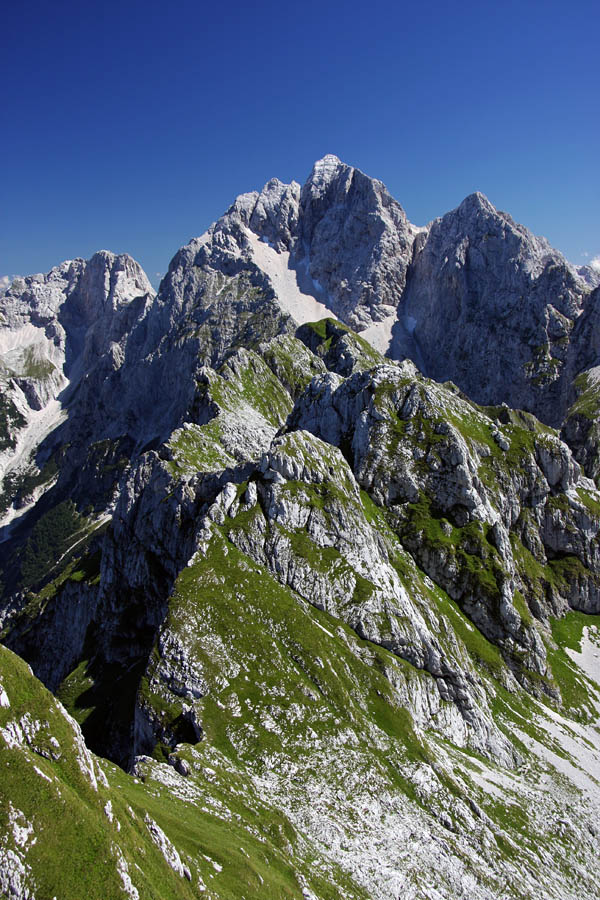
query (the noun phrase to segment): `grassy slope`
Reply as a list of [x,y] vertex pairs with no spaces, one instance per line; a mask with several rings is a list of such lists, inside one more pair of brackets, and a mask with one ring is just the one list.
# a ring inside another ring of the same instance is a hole
[[[156,747],[157,762],[146,764],[146,781],[136,780],[107,763],[101,763],[111,786],[94,791],[76,764],[72,729],[53,699],[29,674],[23,663],[0,646],[0,677],[12,704],[0,712],[0,729],[27,714],[44,722],[45,750],[51,734],[68,750],[57,760],[48,759],[32,748],[11,750],[0,741],[3,783],[0,833],[11,834],[9,802],[32,824],[38,841],[25,846],[39,897],[79,898],[83,883],[90,898],[125,896],[116,861],[121,852],[142,898],[198,896],[229,898],[302,898],[302,885],[307,882],[320,899],[362,897],[362,891],[300,836],[286,816],[257,791],[255,779],[278,767],[292,765],[306,783],[323,749],[348,741],[356,759],[364,760],[405,803],[407,810],[430,810],[406,772],[406,764],[436,766],[436,737],[416,733],[409,712],[398,704],[388,673],[411,689],[428,677],[379,647],[359,639],[351,629],[302,601],[232,545],[225,527],[217,533],[205,558],[181,573],[170,601],[168,626],[174,633],[193,634],[194,655],[209,683],[209,694],[198,702],[206,739],[194,747],[185,744],[176,752],[192,768],[190,779],[181,779],[164,763],[166,748]],[[544,741],[543,731],[531,721],[532,705],[525,694],[509,694],[502,685],[504,663],[496,647],[484,638],[448,596],[426,579],[409,556],[399,550],[395,563],[408,588],[416,586],[441,617],[451,642],[459,642],[496,698],[494,711],[507,734],[516,726]],[[473,782],[470,790],[501,830],[496,846],[499,857],[518,858],[519,844],[533,842],[526,802],[515,798],[504,803],[482,793]],[[574,683],[563,647],[576,645],[586,618],[576,613],[554,626],[553,673],[568,698]],[[170,869],[150,839],[144,819],[148,813],[176,845],[193,878],[191,884]],[[252,403],[253,381],[242,379],[221,385],[225,397]],[[196,447],[185,444],[192,436],[184,432],[177,450],[183,465],[197,468]],[[365,515],[385,534],[390,531],[381,510],[364,494]],[[76,708],[78,695],[86,686],[84,665],[62,697]],[[144,699],[166,717],[180,715],[182,708],[162,705],[159,696],[149,693],[146,679]],[[448,776],[441,775],[447,798],[460,791]],[[116,820],[111,824],[103,810],[110,798]],[[460,764],[468,769],[468,754],[461,753]],[[34,765],[52,780],[52,785],[34,771]],[[500,452],[486,434],[494,458]],[[539,842],[554,847],[546,835]],[[525,756],[528,748],[516,741]]]
[[[27,885],[39,897],[59,896],[63,900],[79,900],[83,884],[90,900],[125,896],[117,864],[121,856],[140,897],[158,900],[203,896],[235,900],[246,897],[302,899],[302,883],[310,884],[323,898],[363,896],[340,874],[341,888],[332,887],[296,858],[296,833],[284,816],[261,800],[251,782],[229,759],[208,743],[185,748],[179,756],[187,758],[193,773],[188,781],[167,766],[154,767],[159,776],[152,779],[150,766],[147,782],[127,775],[113,765],[90,756],[96,775],[102,767],[107,783],[99,776],[96,791],[78,764],[82,755],[72,723],[50,693],[31,675],[26,664],[8,650],[0,646],[0,680],[11,706],[0,710],[0,754],[2,777],[0,800],[0,861],[8,851],[17,852],[28,868]],[[182,864],[188,867],[192,880],[172,870],[153,842],[145,821],[149,815],[177,847]],[[30,745],[9,747],[5,736],[23,719],[42,723]],[[30,839],[19,847],[11,822],[33,829]],[[175,788],[165,789],[159,779],[170,779]],[[108,800],[112,806],[112,822],[104,811]]]

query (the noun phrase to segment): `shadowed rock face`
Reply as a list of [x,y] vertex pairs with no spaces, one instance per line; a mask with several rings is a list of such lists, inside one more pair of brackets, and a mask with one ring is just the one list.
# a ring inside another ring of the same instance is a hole
[[[410,271],[407,289],[400,305],[401,314],[412,324],[412,336],[420,351],[424,372],[438,380],[453,380],[476,401],[489,404],[503,402],[535,412],[542,419],[557,426],[567,411],[573,378],[586,365],[590,365],[598,351],[597,342],[583,342],[578,336],[583,318],[596,317],[588,286],[568,263],[542,239],[535,237],[505,214],[497,212],[482,194],[473,194],[454,211],[431,224],[427,237],[416,251]],[[400,328],[391,355],[402,354],[403,336]]]
[[[0,387],[2,398],[0,417],[0,473],[5,479],[1,518],[7,505],[16,495],[10,484],[21,481],[25,471],[39,454],[42,465],[50,454],[44,450],[44,441],[65,418],[77,395],[83,395],[94,385],[96,422],[103,419],[98,387],[124,355],[123,349],[136,325],[153,302],[154,292],[140,266],[128,256],[99,251],[88,262],[80,259],[64,263],[45,274],[16,279],[0,300]],[[63,437],[63,443],[74,443],[84,424],[81,418],[70,438]]]
[[322,285],[337,316],[358,330],[381,320],[397,307],[405,285],[407,268],[411,258],[414,232],[402,208],[390,195],[383,184],[366,176],[358,170],[342,164],[334,157],[328,156],[316,164],[301,193],[300,221],[300,239],[305,261],[310,275]]

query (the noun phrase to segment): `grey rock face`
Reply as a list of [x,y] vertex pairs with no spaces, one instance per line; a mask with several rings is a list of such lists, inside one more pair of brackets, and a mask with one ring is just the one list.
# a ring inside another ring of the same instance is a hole
[[[36,673],[80,713],[91,745],[144,777],[164,757],[165,781],[195,803],[201,753],[210,779],[225,758],[226,788],[240,798],[239,770],[277,806],[288,807],[302,834],[320,842],[329,865],[346,865],[375,900],[402,894],[414,874],[397,854],[413,840],[412,825],[430,818],[427,834],[443,835],[446,871],[438,886],[450,897],[470,891],[472,860],[484,860],[473,897],[502,897],[511,854],[535,852],[506,842],[493,808],[482,812],[482,797],[517,797],[530,711],[544,709],[550,718],[574,703],[568,657],[552,640],[550,624],[570,609],[600,612],[600,496],[589,476],[598,477],[598,288],[548,246],[476,194],[426,229],[415,229],[381,184],[329,155],[316,164],[304,187],[271,180],[262,191],[240,196],[223,218],[177,253],[156,297],[134,261],[103,252],[16,283],[0,298],[1,407],[0,462],[5,471],[1,622],[2,640],[29,659]],[[452,780],[466,748],[512,771],[479,791]],[[156,821],[146,831],[179,879],[192,873]],[[464,391],[488,405],[510,400],[563,427],[561,433],[506,405],[479,406]],[[384,848],[399,870],[384,874],[372,848]],[[552,834],[548,800],[534,822]],[[335,811],[339,800],[358,830],[355,837]],[[584,719],[595,697],[581,681]],[[526,890],[541,898],[532,874]]]
[[95,356],[105,351],[112,337],[110,321],[118,311],[132,302],[135,298],[154,294],[149,282],[139,265],[128,255],[118,256],[101,250],[88,261],[78,259],[55,268],[46,275],[36,275],[14,280],[0,302],[0,315],[4,353],[8,355],[5,365],[10,366],[11,357],[16,358],[19,349],[44,347],[49,362],[57,362],[61,357],[67,378],[88,341],[87,356],[82,362],[87,367]]
[[[452,380],[477,402],[495,405],[502,402],[531,411],[550,424],[559,426],[573,398],[572,380],[600,354],[593,270],[577,270],[546,242],[494,208],[482,194],[472,194],[456,209],[421,230],[409,223],[402,209],[380,183],[330,155],[317,162],[303,187],[271,180],[262,191],[239,196],[226,215],[189,249],[197,255],[195,265],[230,276],[243,270],[271,286],[274,298],[301,322],[311,296],[342,321],[367,334],[377,347],[396,359],[411,358],[426,375],[441,381]],[[290,306],[290,283],[303,299]]]
[[339,161],[335,156],[330,155],[316,163],[301,193],[301,222],[299,259],[304,259],[310,275],[324,287],[332,309],[342,320],[359,330],[382,319],[397,307],[404,288],[416,230],[410,225],[402,208],[389,194],[382,183]]
[[562,425],[561,435],[572,449],[575,457],[590,478],[597,480],[600,475],[600,369],[595,366],[582,372],[575,380],[573,402]]
[[[80,259],[65,263],[46,274],[15,280],[0,300],[0,388],[2,395],[0,454],[0,475],[11,475],[9,482],[4,484],[4,512],[14,495],[12,485],[33,472],[39,472],[33,460],[44,440],[62,421],[77,389],[84,394],[92,383],[96,389],[102,372],[104,378],[123,354],[123,348],[137,320],[151,305],[154,293],[143,271],[132,258],[101,251],[87,261]],[[96,418],[101,418],[101,411],[96,410]],[[81,430],[79,422],[74,434]]]
[[[363,329],[394,314],[403,291],[414,238],[418,230],[411,226],[399,204],[390,196],[381,182],[374,180],[330,155],[316,163],[303,189],[296,183],[285,185],[273,178],[261,191],[239,196],[227,213],[200,238],[190,243],[178,257],[175,270],[168,275],[162,290],[175,294],[185,281],[187,293],[197,292],[193,279],[208,271],[232,276],[244,271],[290,311],[291,293],[296,299],[293,315],[306,322],[306,311],[316,299],[353,328]],[[188,264],[192,261],[198,272],[191,274]],[[290,277],[283,279],[277,274],[283,271]]]
[[578,559],[578,601],[572,588],[555,584],[549,571],[540,599],[533,602],[537,615],[544,618],[569,604],[591,611],[595,602],[600,562],[596,540],[600,523],[591,508],[597,491],[584,476],[565,444],[540,425],[538,435],[510,426],[502,431],[476,407],[448,389],[424,380],[406,363],[401,367],[385,366],[341,380],[333,374],[314,379],[297,403],[287,425],[307,430],[342,449],[350,459],[359,484],[384,507],[388,508],[403,543],[430,577],[458,601],[486,636],[503,647],[508,660],[526,659],[528,667],[541,674],[546,672],[545,649],[532,624],[512,607],[515,589],[529,590],[529,575],[514,555],[509,535],[521,549],[523,540],[542,565],[555,558],[568,556]]
[[[427,625],[414,598],[409,596],[391,561],[394,552],[368,524],[361,501],[359,488],[348,465],[338,450],[302,431],[295,431],[274,441],[260,465],[261,477],[257,484],[257,496],[261,505],[254,507],[253,528],[235,529],[236,509],[228,509],[228,515],[234,519],[229,538],[250,557],[265,566],[284,584],[312,604],[349,624],[360,637],[382,646],[434,676],[442,699],[454,702],[470,726],[470,742],[485,753],[495,753],[509,761],[511,752],[493,725],[474,671],[465,668],[464,658],[454,659],[440,645],[432,628]],[[246,498],[245,512],[251,511],[253,496]],[[310,542],[303,545],[298,535],[304,532]]]
[[401,320],[410,323],[410,335],[399,323],[392,348],[392,356],[410,355],[416,347],[424,373],[440,381],[452,380],[477,402],[490,404],[505,401],[511,406],[528,409],[555,426],[565,414],[570,386],[581,347],[573,346],[572,336],[589,300],[589,288],[567,261],[544,240],[536,237],[505,214],[497,211],[482,194],[471,195],[455,210],[432,223],[426,236],[418,241],[404,296],[399,308]]

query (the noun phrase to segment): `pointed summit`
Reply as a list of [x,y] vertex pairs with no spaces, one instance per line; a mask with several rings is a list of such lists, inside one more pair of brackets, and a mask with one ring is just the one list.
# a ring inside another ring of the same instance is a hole
[[347,190],[355,171],[353,167],[341,162],[339,158],[332,154],[328,154],[321,159],[316,161],[302,190],[303,203],[310,198],[321,197],[329,193],[332,185],[336,185],[336,191],[340,187]]
[[334,204],[351,202],[370,209],[375,209],[382,205],[387,207],[392,203],[401,210],[400,205],[392,198],[384,184],[380,180],[370,177],[359,169],[342,162],[335,154],[328,154],[316,161],[307,180],[302,189],[301,201],[306,210],[314,203],[321,204]]
[[333,175],[341,168],[352,168],[344,164],[335,154],[326,154],[325,156],[314,163],[312,171],[309,177],[309,181],[319,177],[327,179],[327,177]]
[[482,192],[477,191],[468,195],[461,203],[458,208],[459,211],[470,213],[474,213],[480,210],[483,210],[489,213],[497,213],[496,209]]
[[341,160],[334,154],[326,154],[323,158],[315,162],[315,168],[323,165],[340,164]]

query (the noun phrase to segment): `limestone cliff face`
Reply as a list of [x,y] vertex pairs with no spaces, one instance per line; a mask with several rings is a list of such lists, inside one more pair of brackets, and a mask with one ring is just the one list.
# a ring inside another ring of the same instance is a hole
[[[87,261],[80,259],[64,263],[48,273],[15,280],[0,300],[0,387],[2,392],[0,415],[0,475],[4,478],[0,514],[1,520],[7,523],[39,496],[40,489],[51,479],[40,477],[40,471],[50,454],[43,443],[64,419],[79,390],[83,393],[106,378],[138,320],[151,305],[154,293],[143,271],[132,258],[101,251]],[[101,408],[95,415],[101,419]]]
[[[421,567],[459,602],[487,636],[521,658],[524,651],[534,671],[545,672],[545,650],[534,632],[512,607],[515,590],[522,590],[538,616],[544,618],[573,602],[590,612],[598,609],[598,580],[597,521],[592,498],[596,496],[595,485],[582,473],[566,445],[552,432],[530,418],[516,424],[500,409],[484,411],[451,390],[424,379],[406,362],[402,367],[380,366],[342,381],[331,375],[315,379],[297,403],[287,425],[292,428],[304,428],[345,450],[358,481],[378,503],[389,510],[394,527]],[[523,542],[543,567],[556,558],[575,554],[590,578],[579,579],[577,591],[543,577],[535,591],[523,559]],[[482,581],[477,587],[460,557],[465,550],[494,572],[496,600],[488,595]]]
[[[269,181],[261,191],[239,196],[226,214],[201,237],[182,250],[166,280],[172,293],[178,294],[185,280],[186,297],[198,292],[202,272],[215,270],[230,277],[247,270],[256,284],[272,290],[280,304],[299,322],[305,321],[316,301],[354,328],[363,329],[394,315],[404,288],[415,235],[419,230],[409,223],[402,208],[380,183],[331,155],[316,163],[302,189],[296,182],[286,186],[276,179]],[[197,271],[190,277],[190,263]]]
[[413,359],[424,374],[441,381],[452,380],[478,402],[525,408],[549,424],[560,425],[573,399],[574,377],[595,363],[599,350],[596,282],[589,272],[576,269],[548,244],[495,208],[481,193],[471,195],[456,209],[424,228],[415,228],[382,184],[331,156],[317,162],[303,187],[271,180],[262,191],[240,196],[223,218],[185,252],[194,254],[196,267],[214,269],[229,275],[244,269],[269,283],[281,305],[300,323],[306,320],[307,305],[316,300],[394,359]]
[[324,289],[329,304],[336,315],[359,331],[384,319],[396,310],[404,289],[416,229],[409,223],[401,206],[391,196],[381,182],[370,178],[358,170],[343,164],[335,157],[327,156],[315,165],[301,193],[299,258],[304,260],[309,273]]
[[[559,425],[567,410],[572,379],[597,354],[597,341],[580,340],[581,320],[589,317],[591,301],[589,288],[569,263],[544,240],[537,238],[505,214],[497,211],[482,194],[471,195],[454,211],[435,221],[419,242],[400,309],[404,322],[410,323],[410,337],[418,349],[424,372],[440,381],[452,380],[476,401],[489,404],[502,402],[532,411],[549,424]],[[398,327],[392,355],[400,355],[411,346],[402,327]]]
[[[0,320],[2,324],[3,367],[20,375],[19,367],[26,370],[27,361],[23,356],[32,356],[31,369],[36,361],[42,367],[44,362],[59,367],[66,378],[71,377],[77,368],[87,370],[96,357],[107,351],[110,344],[132,329],[132,317],[126,318],[121,314],[137,297],[153,297],[154,292],[140,266],[128,255],[117,256],[106,251],[99,251],[88,261],[80,259],[64,263],[46,274],[15,279],[0,299]],[[23,376],[35,380],[36,372],[30,375],[23,371]]]

